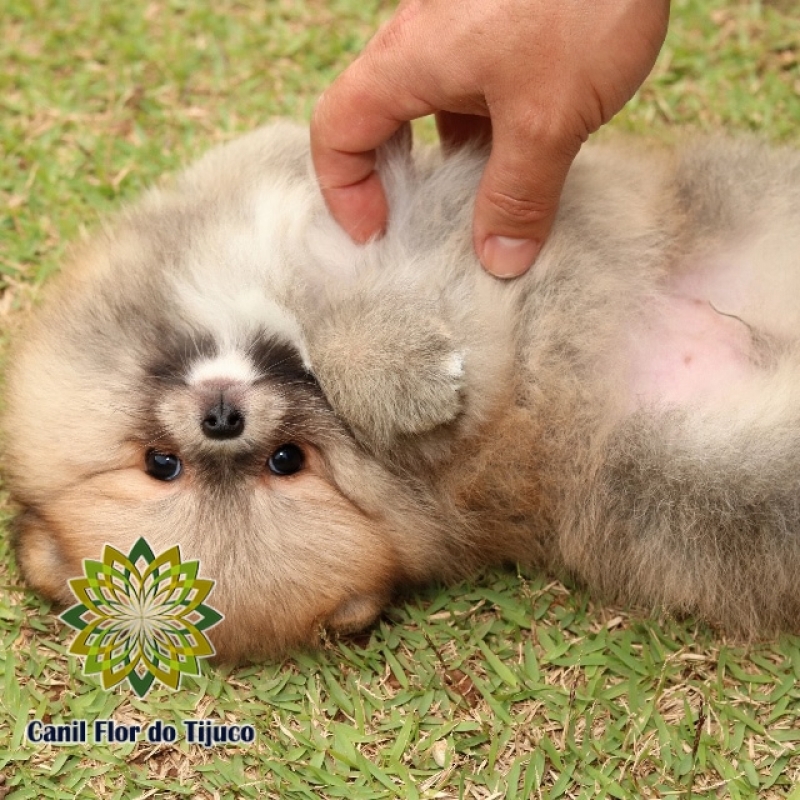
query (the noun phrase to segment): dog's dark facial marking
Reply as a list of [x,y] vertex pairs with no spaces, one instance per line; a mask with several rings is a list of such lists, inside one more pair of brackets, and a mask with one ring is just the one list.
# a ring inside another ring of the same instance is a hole
[[153,331],[154,344],[150,346],[155,352],[155,357],[150,360],[146,368],[146,373],[148,377],[164,384],[182,384],[193,363],[203,358],[210,359],[218,354],[218,347],[211,335],[204,332],[180,332],[156,326]]
[[266,379],[288,385],[304,385],[310,387],[318,387],[314,375],[307,369],[297,348],[291,344],[266,334],[262,334],[253,340],[247,350],[247,354],[260,374]]

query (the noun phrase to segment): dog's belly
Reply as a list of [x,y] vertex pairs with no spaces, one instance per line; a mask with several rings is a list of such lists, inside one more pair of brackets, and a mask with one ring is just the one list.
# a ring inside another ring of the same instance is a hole
[[666,282],[657,296],[647,299],[638,325],[634,325],[629,333],[626,385],[629,411],[642,408],[708,405],[723,399],[769,369],[769,341],[788,338],[787,331],[796,325],[793,295],[784,295],[787,281],[783,280],[770,290],[770,279],[775,274],[774,263],[767,267],[741,255],[706,259],[686,265]]
[[633,336],[628,387],[632,407],[685,405],[697,401],[705,401],[724,396],[735,385],[750,378],[759,367],[752,331],[744,321],[718,309],[709,300],[691,295],[669,294],[650,302],[643,328]]

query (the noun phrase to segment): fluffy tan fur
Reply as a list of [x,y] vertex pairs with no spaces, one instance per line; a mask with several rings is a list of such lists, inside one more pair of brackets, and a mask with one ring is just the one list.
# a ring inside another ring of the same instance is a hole
[[[309,168],[306,132],[278,123],[211,152],[167,189],[153,191],[94,240],[55,283],[12,358],[6,419],[8,476],[20,512],[16,552],[30,584],[52,598],[69,603],[67,579],[81,573],[81,559],[99,557],[106,541],[124,549],[144,534],[156,550],[180,543],[184,558],[200,558],[202,574],[218,581],[212,601],[226,619],[211,635],[221,660],[273,655],[314,641],[320,629],[355,630],[371,623],[399,586],[461,577],[486,564],[517,560],[577,578],[615,601],[697,614],[745,638],[800,626],[800,156],[751,143],[709,142],[675,152],[588,147],[570,173],[556,227],[533,271],[513,283],[498,282],[481,271],[471,250],[471,206],[485,155],[470,151],[445,160],[389,147],[380,166],[392,203],[387,237],[359,248],[328,217]],[[242,436],[212,440],[200,428],[209,396],[227,391],[246,419]],[[156,480],[144,471],[149,449],[179,456],[184,471],[173,481]],[[296,474],[278,475],[269,469],[270,455],[287,442],[301,447],[305,460]]]

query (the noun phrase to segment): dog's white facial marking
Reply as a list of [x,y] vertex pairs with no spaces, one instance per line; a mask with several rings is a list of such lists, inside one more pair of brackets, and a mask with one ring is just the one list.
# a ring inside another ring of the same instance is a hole
[[196,362],[192,367],[187,377],[187,382],[191,387],[204,383],[224,383],[250,385],[256,381],[259,376],[255,367],[249,358],[240,352],[234,350],[230,350],[210,358],[205,358]]

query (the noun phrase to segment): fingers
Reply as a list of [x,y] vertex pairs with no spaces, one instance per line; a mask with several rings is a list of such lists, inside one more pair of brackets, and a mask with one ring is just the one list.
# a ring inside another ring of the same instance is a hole
[[580,147],[582,137],[572,133],[572,127],[547,131],[536,120],[529,125],[503,124],[501,120],[494,126],[492,151],[479,187],[474,216],[474,245],[482,264],[489,273],[501,278],[516,277],[528,270],[535,260],[553,225],[561,193],[571,164]]
[[312,122],[312,156],[325,200],[337,221],[358,242],[368,241],[386,229],[388,213],[386,197],[376,172],[376,148],[388,140],[404,122],[435,112],[443,149],[448,153],[475,139],[492,142],[492,152],[476,198],[473,233],[476,251],[487,271],[502,278],[520,275],[534,262],[553,224],[568,169],[586,137],[610,119],[630,97],[650,70],[666,31],[670,0],[598,0],[592,3],[565,3],[561,0],[461,0],[402,0],[394,17],[376,35],[363,52],[319,100]]
[[[365,115],[363,109],[357,109],[361,92],[358,87],[351,87],[349,75],[346,71],[319,99],[311,123],[311,154],[324,199],[335,219],[356,242],[362,243],[383,232],[388,217],[388,207],[385,195],[375,170],[376,157],[375,148],[399,127],[400,122],[375,111]],[[358,127],[359,119],[369,122]]]
[[388,208],[385,194],[376,171],[376,148],[392,137],[405,122],[434,112],[434,108],[428,103],[414,96],[407,87],[419,85],[419,78],[411,73],[417,66],[403,57],[406,48],[403,40],[408,24],[403,15],[397,15],[388,28],[380,31],[360,56],[325,92],[318,101],[311,122],[311,154],[323,196],[334,218],[355,241],[362,243],[382,233],[387,225]]

